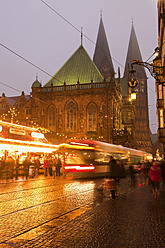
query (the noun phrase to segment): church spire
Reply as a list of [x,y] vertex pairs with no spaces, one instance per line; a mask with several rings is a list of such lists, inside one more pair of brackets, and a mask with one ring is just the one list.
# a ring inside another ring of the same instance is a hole
[[114,69],[110,52],[108,44],[104,27],[102,17],[102,12],[101,10],[100,17],[100,23],[99,28],[96,45],[94,54],[93,61],[96,65],[100,71],[103,76],[107,79],[108,77],[109,79],[111,75],[114,74]]
[[81,26],[81,47],[83,44],[83,28]]
[[[133,23],[133,19],[132,21],[132,25],[130,38],[129,43],[127,55],[126,61],[125,63],[124,78],[129,78],[129,69],[132,62],[132,60],[138,60],[142,61],[142,58],[139,46],[136,35]],[[137,77],[142,80],[143,80],[147,78],[145,70],[146,69],[142,66],[135,65],[134,68],[136,71],[136,77]]]

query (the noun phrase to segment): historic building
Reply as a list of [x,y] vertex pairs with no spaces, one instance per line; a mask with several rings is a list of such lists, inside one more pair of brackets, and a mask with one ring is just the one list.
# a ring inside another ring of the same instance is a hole
[[[137,69],[138,85],[136,89],[137,95],[137,99],[136,103],[132,102],[129,97],[130,91],[128,87],[129,73],[128,64],[131,64],[131,59],[141,59],[141,56],[133,25],[132,28],[125,67],[124,76],[122,79],[118,68],[118,77],[116,78],[109,47],[103,23],[102,17],[101,17],[93,61],[90,57],[82,44],[82,38],[80,46],[66,62],[43,87],[37,79],[32,85],[32,90],[31,97],[26,98],[24,105],[20,108],[14,108],[17,115],[17,120],[20,124],[37,126],[49,131],[46,135],[49,140],[57,143],[65,140],[69,138],[92,139],[100,140],[106,142],[113,143],[140,149],[144,149],[151,152],[151,142],[149,134],[148,106],[147,89],[147,78],[144,69]],[[21,104],[21,99],[19,96],[19,101]]]
[[19,122],[17,115],[20,109],[24,106],[26,102],[30,99],[31,95],[25,95],[23,91],[22,92],[20,96],[7,97],[4,93],[3,93],[0,99],[0,118],[3,120],[10,122],[16,121]]
[[[137,85],[135,89],[134,90],[136,93],[135,110],[136,108],[135,115],[135,137],[137,144],[137,148],[146,150],[151,151],[151,141],[149,123],[148,102],[147,78],[144,66],[134,65],[134,69],[136,70],[136,77]],[[130,76],[129,72],[132,61],[135,60],[143,61],[142,58],[137,39],[133,24],[132,25],[132,26],[129,44],[128,49],[127,56],[125,64],[125,68],[123,77],[124,81],[126,94],[125,95],[129,94],[130,88],[126,85],[129,85],[126,83],[130,80]]]
[[108,82],[103,77],[96,66],[87,53],[82,44],[54,76],[42,87],[38,80],[35,81],[32,86],[32,96],[29,100],[19,112],[19,119],[23,124],[23,122],[28,125],[32,122],[51,131],[51,137],[58,142],[69,138],[94,139],[112,143],[112,133],[113,127],[120,131],[123,127],[121,121],[122,98],[120,81],[116,82],[113,76]]
[[154,62],[154,66],[163,67],[163,71],[162,69],[155,68],[155,74],[157,74],[156,84],[157,100],[157,107],[158,127],[158,141],[163,144],[164,148],[164,156],[165,154],[165,106],[165,91],[164,87],[165,79],[165,68],[164,70],[165,64],[165,0],[158,0],[158,48],[156,49],[159,55],[155,58]]

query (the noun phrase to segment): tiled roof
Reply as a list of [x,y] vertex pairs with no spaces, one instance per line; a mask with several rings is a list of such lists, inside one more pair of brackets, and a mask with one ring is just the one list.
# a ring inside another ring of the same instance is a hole
[[82,45],[75,51],[75,52],[66,62],[61,68],[43,87],[47,87],[53,84],[53,86],[59,86],[64,84],[65,81],[66,85],[70,85],[77,84],[77,80],[81,84],[83,84],[90,83],[92,79],[94,83],[103,81],[103,77],[94,63],[91,59],[86,51]]
[[20,97],[21,96],[10,97],[6,97],[5,95],[5,98],[10,105],[13,106],[14,106],[14,105],[16,102]]
[[[21,96],[20,96],[6,97],[5,95],[5,98],[10,105],[10,106],[14,106],[14,105],[18,100]],[[25,95],[25,97],[28,101],[30,99],[31,95]]]

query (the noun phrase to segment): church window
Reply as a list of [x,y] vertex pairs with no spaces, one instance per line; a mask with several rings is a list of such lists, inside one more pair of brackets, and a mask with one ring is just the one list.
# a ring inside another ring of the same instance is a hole
[[55,128],[55,107],[54,106],[50,106],[48,110],[48,128],[52,130],[53,129]]
[[75,102],[71,101],[71,103],[70,101],[66,108],[66,131],[69,132],[76,132],[77,130],[77,104]]
[[97,129],[97,112],[96,105],[92,103],[88,106],[87,111],[87,130],[90,131],[96,131]]

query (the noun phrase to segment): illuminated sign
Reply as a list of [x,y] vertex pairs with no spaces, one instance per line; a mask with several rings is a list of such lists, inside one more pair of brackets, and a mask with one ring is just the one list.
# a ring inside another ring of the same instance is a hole
[[23,135],[23,136],[27,133],[23,130],[22,130],[14,128],[10,128],[9,131],[11,134]]
[[32,132],[31,135],[33,138],[43,139],[44,138],[44,134],[35,132]]
[[0,133],[2,130],[2,126],[0,124]]

